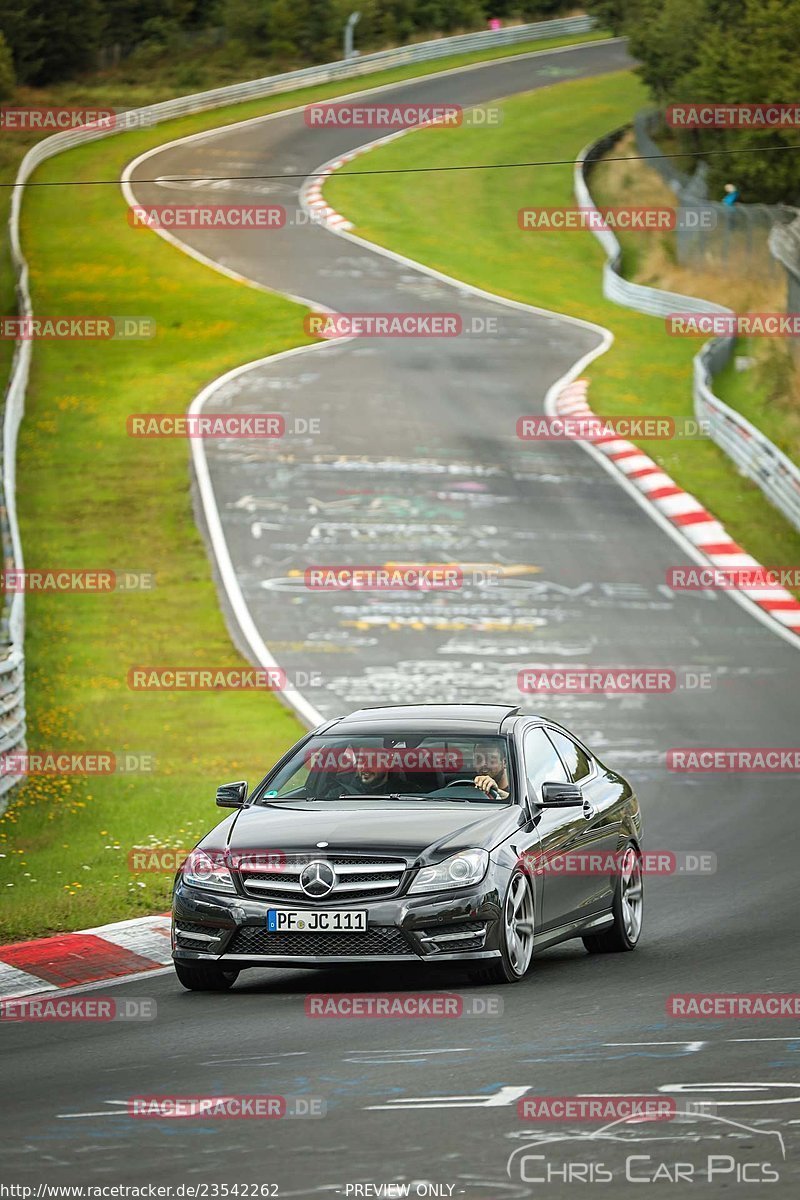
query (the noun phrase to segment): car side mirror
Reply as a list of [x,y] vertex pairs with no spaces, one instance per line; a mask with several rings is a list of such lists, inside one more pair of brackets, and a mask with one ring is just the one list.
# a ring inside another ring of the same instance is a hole
[[216,802],[217,806],[228,808],[241,808],[244,804],[247,794],[247,781],[239,781],[219,786],[216,792]]
[[568,782],[544,782],[541,787],[541,806],[546,807],[583,807],[584,800],[581,788],[576,784]]

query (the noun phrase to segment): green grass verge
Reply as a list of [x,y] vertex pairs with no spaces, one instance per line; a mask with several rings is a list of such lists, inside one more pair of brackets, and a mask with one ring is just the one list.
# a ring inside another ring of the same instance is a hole
[[[0,889],[3,895],[2,938],[10,941],[159,911],[168,904],[171,876],[129,873],[128,852],[135,845],[191,846],[214,822],[213,794],[216,783],[236,776],[253,780],[300,734],[300,725],[272,696],[254,693],[139,694],[127,690],[126,673],[134,662],[167,665],[241,665],[220,615],[206,554],[191,513],[187,444],[176,441],[133,441],[124,430],[129,412],[183,411],[201,387],[233,366],[309,341],[302,331],[302,307],[226,280],[145,231],[130,230],[121,193],[117,186],[31,188],[25,195],[22,239],[30,265],[34,309],[41,314],[128,314],[154,316],[159,332],[152,341],[37,343],[18,455],[18,499],[27,566],[136,568],[156,573],[157,587],[151,592],[97,596],[31,594],[27,599],[29,747],[146,752],[157,759],[154,774],[76,778],[33,778],[18,790],[0,822]],[[449,68],[480,56],[460,56],[418,69],[406,68],[205,113],[81,147],[42,165],[35,179],[55,184],[73,180],[116,179],[133,156],[173,138],[355,90]],[[9,179],[24,148],[4,158],[2,170]],[[9,303],[8,276],[0,282],[0,293]]]
[[800,399],[797,386],[800,381],[800,360],[794,359],[788,345],[767,344],[751,339],[737,339],[736,354],[755,360],[753,365],[743,370],[738,370],[733,359],[715,378],[714,391],[722,400],[744,416],[796,463],[800,462]]
[[[133,440],[126,435],[126,415],[138,411],[183,411],[201,386],[238,363],[302,343],[302,307],[228,282],[152,236],[129,229],[119,189],[32,190],[25,200],[24,239],[31,260],[34,307],[38,312],[146,314],[155,318],[159,332],[151,341],[41,343],[37,346],[18,458],[18,498],[27,566],[132,568],[154,572],[157,586],[148,592],[94,596],[29,594],[27,604],[29,747],[143,751],[156,757],[155,773],[90,779],[30,778],[0,821],[4,935],[11,938],[138,915],[166,904],[171,878],[152,874],[133,878],[126,867],[129,848],[142,844],[191,845],[214,820],[214,784],[234,776],[255,780],[301,728],[272,695],[251,693],[134,693],[127,688],[126,673],[133,664],[233,666],[241,662],[225,631],[201,540],[191,517],[187,442]],[[50,163],[43,172],[52,180],[118,175],[132,148],[122,138],[83,149]]]
[[[458,278],[511,298],[601,323],[612,330],[617,340],[610,351],[590,366],[592,408],[604,415],[668,414],[678,418],[692,418],[691,361],[701,342],[667,336],[662,321],[616,306],[602,297],[601,276],[604,254],[589,232],[522,232],[517,225],[517,210],[525,205],[554,206],[574,204],[571,166],[531,167],[355,178],[359,171],[574,158],[587,143],[627,121],[647,102],[644,88],[632,74],[623,72],[594,79],[563,83],[505,101],[503,124],[490,130],[477,127],[459,131],[435,129],[414,132],[348,165],[347,175],[334,175],[326,187],[327,201],[355,223],[357,233]],[[641,441],[639,444],[684,488],[694,493],[726,526],[733,537],[759,560],[769,565],[800,562],[800,537],[766,500],[755,484],[741,478],[725,455],[709,440]]]

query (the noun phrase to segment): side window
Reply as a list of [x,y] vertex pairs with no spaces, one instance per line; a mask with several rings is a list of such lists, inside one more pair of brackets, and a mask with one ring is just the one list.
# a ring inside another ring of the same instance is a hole
[[550,730],[549,734],[566,766],[569,778],[573,782],[579,782],[591,773],[591,763],[584,751],[569,738],[554,730]]
[[523,747],[529,799],[533,802],[539,802],[541,798],[541,785],[545,782],[567,782],[567,775],[551,741],[541,727],[534,727],[524,735]]

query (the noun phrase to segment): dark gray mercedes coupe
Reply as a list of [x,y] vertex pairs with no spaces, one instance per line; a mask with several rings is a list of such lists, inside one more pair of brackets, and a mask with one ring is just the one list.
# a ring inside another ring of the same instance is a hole
[[398,963],[456,964],[489,983],[515,982],[527,974],[534,952],[579,936],[590,953],[634,950],[640,936],[643,916],[642,820],[632,786],[568,731],[546,717],[521,714],[516,706],[493,704],[428,704],[364,709],[324,724],[297,743],[249,794],[245,781],[219,787],[216,804],[234,810],[190,853],[176,877],[173,908],[173,958],[179,981],[190,990],[225,990],[246,967],[314,967]]

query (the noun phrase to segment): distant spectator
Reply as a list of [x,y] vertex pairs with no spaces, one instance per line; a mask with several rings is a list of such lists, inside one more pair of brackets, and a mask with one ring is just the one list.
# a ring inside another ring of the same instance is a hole
[[496,31],[501,29],[502,25],[500,18],[491,18],[488,23],[489,29],[492,31]]
[[738,187],[731,183],[727,183],[724,187],[725,194],[722,200],[722,203],[729,206],[733,206],[738,201],[740,193]]

